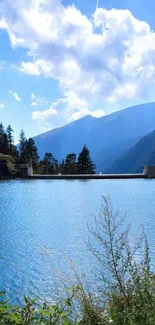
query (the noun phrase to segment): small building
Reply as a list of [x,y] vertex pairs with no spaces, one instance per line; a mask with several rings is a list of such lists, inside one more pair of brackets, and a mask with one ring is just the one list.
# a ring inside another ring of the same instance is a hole
[[144,171],[143,172],[146,177],[151,178],[155,178],[155,165],[151,165],[153,166],[146,166],[144,167]]
[[26,178],[33,175],[33,168],[32,164],[21,164],[20,168],[21,166],[21,176],[22,178]]

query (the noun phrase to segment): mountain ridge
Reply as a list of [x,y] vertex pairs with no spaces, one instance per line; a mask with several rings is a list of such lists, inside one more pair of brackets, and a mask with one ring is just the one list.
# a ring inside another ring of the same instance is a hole
[[68,153],[73,153],[78,154],[81,150],[84,144],[86,144],[90,150],[91,156],[97,166],[97,171],[105,172],[109,166],[110,166],[126,152],[144,136],[155,129],[155,102],[132,106],[128,108],[115,112],[100,118],[96,118],[88,115],[78,120],[72,122],[62,127],[55,129],[34,137],[40,157],[43,157],[45,152],[50,152],[60,161],[65,158]]
[[148,134],[142,138],[124,155],[119,159],[111,166],[108,168],[106,172],[109,173],[119,174],[124,173],[134,173],[143,172],[144,166],[147,165],[155,165],[155,129],[154,131]]

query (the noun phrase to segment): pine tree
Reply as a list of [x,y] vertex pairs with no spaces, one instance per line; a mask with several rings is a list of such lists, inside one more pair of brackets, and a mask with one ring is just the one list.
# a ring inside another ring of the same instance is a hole
[[25,150],[24,154],[25,158],[25,163],[32,163],[34,170],[38,168],[38,162],[39,158],[36,145],[35,146],[35,142],[32,138],[28,138],[30,139],[26,140],[25,145],[25,149],[23,150]]
[[4,147],[4,128],[2,123],[0,123],[0,153],[3,153]]
[[53,174],[54,170],[54,167],[52,163],[52,157],[53,157],[51,153],[45,153],[44,159],[43,162],[43,174]]
[[68,154],[66,158],[65,165],[65,173],[68,174],[74,174],[75,172],[76,156],[76,154],[72,153],[74,154]]
[[57,172],[58,170],[58,164],[57,160],[53,157],[52,153],[47,153],[49,152],[45,153],[43,161],[41,161],[40,166],[42,175],[43,174],[53,174]]
[[25,144],[27,139],[26,138],[25,134],[23,130],[22,129],[20,133],[19,144],[19,148],[20,156],[22,154],[23,150]]
[[58,168],[58,173],[63,174],[65,174],[65,163],[64,158]]
[[52,154],[52,163],[54,167],[54,172],[57,173],[58,169],[58,162],[53,156]]
[[78,162],[78,173],[85,174],[94,174],[95,172],[96,167],[94,163],[92,161],[90,157],[90,153],[87,147],[86,146],[85,144],[84,146],[80,154],[79,153]]
[[21,130],[20,135],[19,142],[19,146],[20,162],[22,163],[26,162],[27,158],[27,150],[26,152],[27,140],[25,134],[23,130]]
[[7,154],[11,153],[9,151],[8,137],[6,133],[4,133],[3,138],[3,148],[2,153]]
[[14,141],[13,136],[12,132],[13,134],[13,130],[11,126],[12,125],[8,125],[7,129],[6,130],[8,141],[9,152],[10,154],[13,150],[14,148]]

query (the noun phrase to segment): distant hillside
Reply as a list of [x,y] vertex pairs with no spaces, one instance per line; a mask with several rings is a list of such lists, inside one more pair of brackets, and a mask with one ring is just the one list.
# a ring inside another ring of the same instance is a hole
[[122,110],[100,118],[95,118],[91,116],[86,116],[65,126],[45,133],[38,136],[34,137],[41,159],[46,151],[52,152],[56,159],[60,161],[69,153],[74,153],[78,154],[81,150],[84,144],[86,144],[90,150],[91,156],[97,166],[97,171],[103,172],[110,166],[139,140],[144,136],[155,129],[155,103],[147,103]]
[[95,118],[91,116],[86,116],[78,120],[68,124],[66,126],[55,129],[52,130],[34,137],[35,142],[38,149],[38,152],[41,158],[42,158],[45,152],[52,152],[52,153],[56,159],[60,161],[65,158],[68,153],[74,153],[78,154],[81,150],[84,144],[87,144],[88,140],[88,134],[92,133],[91,132],[91,129],[93,129],[93,125],[96,119],[97,118]]
[[122,157],[113,164],[106,172],[115,173],[130,173],[143,172],[144,166],[147,165],[155,165],[155,131],[153,131],[139,141]]

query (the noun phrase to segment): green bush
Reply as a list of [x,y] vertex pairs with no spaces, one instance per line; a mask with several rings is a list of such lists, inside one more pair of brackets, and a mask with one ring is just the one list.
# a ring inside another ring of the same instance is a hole
[[[103,198],[105,203],[97,219],[95,217],[95,226],[90,231],[89,247],[95,257],[101,266],[100,271],[103,280],[102,293],[106,308],[107,322],[116,325],[151,325],[155,324],[155,314],[154,310],[155,306],[155,276],[150,271],[150,260],[148,243],[146,237],[143,232],[134,245],[131,246],[129,241],[130,225],[124,231],[124,219],[120,219],[119,214],[113,211],[113,207],[109,198]],[[142,256],[139,261],[138,256]]]
[[56,324],[63,325],[71,325],[73,324],[69,318],[71,311],[71,304],[73,297],[73,295],[69,298],[63,300],[63,306],[58,303],[50,306],[44,303],[39,309],[36,306],[36,299],[31,300],[27,297],[24,297],[25,305],[22,307],[17,306],[13,307],[9,305],[7,300],[4,300],[5,292],[0,293],[1,298],[0,305],[0,325],[11,325],[15,324],[20,325],[38,325],[47,324],[52,325]]

